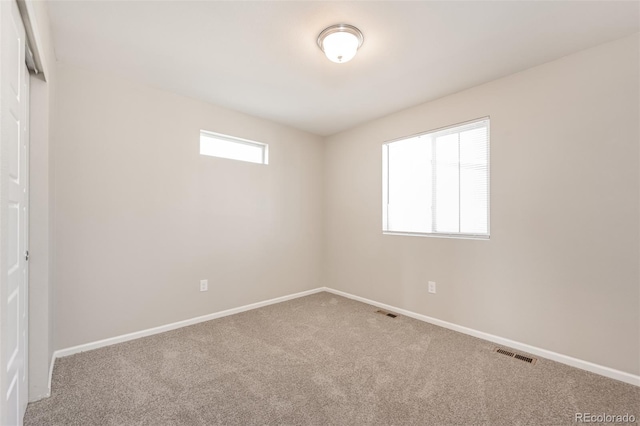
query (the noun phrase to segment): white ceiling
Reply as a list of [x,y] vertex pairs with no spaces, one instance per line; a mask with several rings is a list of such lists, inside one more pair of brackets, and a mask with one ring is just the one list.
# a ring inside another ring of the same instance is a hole
[[[640,11],[638,2],[523,1],[421,2],[371,2],[187,1],[54,1],[49,5],[57,58],[60,62],[108,72],[321,135],[330,135],[372,119],[540,64],[595,45],[638,32]],[[365,41],[357,56],[348,64],[335,64],[326,59],[316,44],[317,34],[328,25],[343,22],[358,26],[364,34]]]

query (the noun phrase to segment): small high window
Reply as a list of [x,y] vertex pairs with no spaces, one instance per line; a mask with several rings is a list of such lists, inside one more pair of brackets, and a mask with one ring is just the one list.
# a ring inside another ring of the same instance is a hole
[[201,130],[200,133],[200,154],[210,156],[261,164],[268,164],[268,145],[261,143],[229,136]]
[[489,119],[485,118],[390,142],[383,144],[383,233],[410,234],[452,237],[489,238]]

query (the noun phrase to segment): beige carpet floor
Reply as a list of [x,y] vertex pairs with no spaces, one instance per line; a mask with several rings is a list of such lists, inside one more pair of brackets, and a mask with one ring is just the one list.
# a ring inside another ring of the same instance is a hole
[[640,388],[543,359],[533,365],[494,352],[495,344],[401,316],[392,318],[375,313],[377,308],[327,293],[317,294],[121,344],[58,359],[54,368],[51,398],[29,404],[24,425],[420,425],[574,425],[575,413],[631,414],[640,419]]

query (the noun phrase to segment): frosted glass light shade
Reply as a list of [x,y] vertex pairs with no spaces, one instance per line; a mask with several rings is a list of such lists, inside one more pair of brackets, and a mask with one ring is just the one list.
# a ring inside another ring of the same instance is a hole
[[350,61],[356,55],[358,48],[363,44],[363,35],[357,28],[346,24],[338,24],[327,28],[320,33],[317,41],[319,46],[323,51],[329,60],[336,63],[344,63]]
[[328,59],[336,63],[344,63],[354,58],[358,48],[358,40],[356,36],[352,34],[344,32],[337,32],[327,36],[323,42],[323,50]]

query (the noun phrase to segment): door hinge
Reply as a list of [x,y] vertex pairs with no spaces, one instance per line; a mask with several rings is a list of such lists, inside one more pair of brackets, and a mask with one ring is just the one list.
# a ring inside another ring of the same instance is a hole
[[28,261],[29,261],[29,253],[28,249],[25,253],[25,260]]

